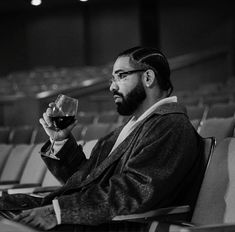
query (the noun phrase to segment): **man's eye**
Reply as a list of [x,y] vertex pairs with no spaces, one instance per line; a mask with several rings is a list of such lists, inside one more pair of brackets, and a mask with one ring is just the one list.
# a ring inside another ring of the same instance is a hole
[[126,77],[126,74],[123,73],[119,73],[118,75],[119,79],[122,79]]

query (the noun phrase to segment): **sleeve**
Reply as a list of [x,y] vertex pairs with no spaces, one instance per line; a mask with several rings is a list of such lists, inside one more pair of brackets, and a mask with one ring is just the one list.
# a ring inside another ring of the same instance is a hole
[[68,139],[55,156],[59,159],[54,159],[50,158],[49,152],[50,146],[51,145],[50,140],[46,142],[42,148],[41,149],[41,156],[48,168],[51,172],[62,184],[66,182],[68,178],[82,166],[87,162],[86,158],[81,145],[77,145],[76,141],[72,135],[70,135]]
[[121,171],[111,176],[103,175],[99,180],[91,184],[80,191],[69,195],[64,195],[57,198],[61,209],[61,220],[62,224],[79,224],[94,225],[110,221],[114,216],[135,213],[139,213],[154,209],[171,205],[177,197],[178,188],[187,188],[183,185],[190,174],[191,170],[197,160],[198,153],[197,144],[198,137],[192,127],[187,121],[185,124],[186,117],[179,116],[175,115],[173,117],[169,115],[164,117],[160,120],[155,120],[144,127],[142,131],[133,145],[131,154],[122,165]]

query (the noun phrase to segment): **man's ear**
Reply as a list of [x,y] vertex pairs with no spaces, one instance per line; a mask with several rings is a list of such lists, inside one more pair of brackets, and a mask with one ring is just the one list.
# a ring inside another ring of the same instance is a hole
[[156,77],[154,71],[150,69],[149,69],[145,71],[144,76],[144,78],[143,82],[144,80],[144,85],[149,88],[150,86],[151,88],[154,84],[156,80],[155,81]]

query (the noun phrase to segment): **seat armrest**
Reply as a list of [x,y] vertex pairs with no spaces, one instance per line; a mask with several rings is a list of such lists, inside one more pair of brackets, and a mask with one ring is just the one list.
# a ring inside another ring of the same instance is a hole
[[46,186],[44,187],[36,187],[33,192],[34,193],[38,193],[51,192],[59,188],[60,187],[62,186]]
[[223,232],[221,231],[226,232],[230,232],[235,231],[235,224],[233,223],[226,223],[222,224],[218,224],[210,225],[198,226],[188,227],[187,230],[189,232]]
[[12,186],[12,188],[10,188],[6,189],[7,193],[9,194],[13,194],[26,193],[24,194],[28,193],[32,193],[33,192],[36,187],[37,189],[38,184],[33,184],[34,183],[30,184],[20,184]]
[[111,220],[116,221],[138,221],[140,220],[145,221],[149,221],[165,216],[175,215],[180,214],[186,214],[190,212],[190,206],[186,205],[185,206],[169,207],[164,208],[160,208],[156,210],[149,211],[145,213],[134,214],[126,215],[122,215],[116,216]]

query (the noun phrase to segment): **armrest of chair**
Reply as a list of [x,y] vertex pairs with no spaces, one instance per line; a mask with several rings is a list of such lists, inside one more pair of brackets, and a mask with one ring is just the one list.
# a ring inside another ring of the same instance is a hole
[[184,206],[168,207],[164,208],[160,208],[155,210],[149,211],[145,213],[136,214],[124,215],[115,216],[112,220],[115,221],[133,221],[146,222],[154,220],[158,220],[163,218],[167,218],[169,221],[169,218],[176,218],[180,217],[180,219],[182,215],[188,215],[190,211],[190,206],[186,205]]
[[0,181],[0,189],[5,189],[3,188],[7,185],[12,185],[19,184],[19,181]]
[[8,194],[12,194],[23,193],[41,193],[50,192],[55,190],[59,187],[58,186],[54,186],[42,187],[37,185],[39,184],[24,184],[20,185],[19,183],[19,185],[12,187],[14,188],[7,189]]
[[33,183],[31,184],[20,184],[12,186],[12,188],[4,189],[6,190],[8,194],[13,194],[26,193],[24,194],[28,193],[32,193],[38,186],[38,184],[33,184]]
[[186,231],[191,232],[219,232],[223,231],[224,232],[228,232],[235,231],[235,224],[233,223],[226,223],[222,224],[208,225],[201,226],[197,226],[189,227],[184,230],[186,232]]
[[34,193],[40,193],[51,192],[59,188],[60,187],[62,186],[46,186],[44,187],[36,187],[33,192]]

